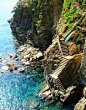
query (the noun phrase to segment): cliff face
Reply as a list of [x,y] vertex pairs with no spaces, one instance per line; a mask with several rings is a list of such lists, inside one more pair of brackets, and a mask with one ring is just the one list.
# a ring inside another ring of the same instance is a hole
[[27,43],[31,45],[39,48],[43,51],[44,50],[50,45],[52,41],[52,37],[55,35],[56,31],[56,27],[59,20],[62,8],[63,0],[20,0],[16,5],[13,10],[14,14],[12,18],[9,20],[10,26],[11,27],[13,36],[15,36],[20,44],[22,44]]

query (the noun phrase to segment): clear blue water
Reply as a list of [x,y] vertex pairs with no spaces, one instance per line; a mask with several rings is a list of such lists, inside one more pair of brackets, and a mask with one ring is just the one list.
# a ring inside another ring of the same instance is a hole
[[[29,69],[28,72],[21,73],[16,73],[10,72],[8,71],[4,73],[0,73],[0,110],[34,110],[72,110],[74,104],[69,103],[64,105],[60,103],[54,103],[46,101],[40,101],[38,97],[37,97],[39,92],[42,90],[44,84],[43,72],[39,72],[32,70],[34,69]],[[16,53],[17,51],[15,47],[15,45],[12,40],[13,39],[11,33],[10,27],[7,21],[12,15],[11,11],[12,11],[13,8],[17,1],[18,0],[0,0],[0,57],[5,59],[7,62],[9,59],[7,54],[10,53]],[[3,65],[6,65],[6,63],[0,63],[0,70]],[[36,108],[33,108],[38,102],[39,104],[40,105]],[[18,61],[15,63],[19,63]]]

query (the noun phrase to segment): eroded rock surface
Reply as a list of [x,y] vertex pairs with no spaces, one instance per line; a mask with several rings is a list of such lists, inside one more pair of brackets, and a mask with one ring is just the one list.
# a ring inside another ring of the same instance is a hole
[[13,35],[17,38],[18,42],[23,44],[26,43],[27,43],[33,46],[40,48],[42,50],[44,50],[51,44],[53,35],[56,33],[55,27],[57,26],[57,22],[58,22],[60,17],[63,1],[64,0],[57,0],[51,1],[53,0],[48,1],[42,0],[41,2],[29,0],[28,1],[22,0],[20,0],[16,5],[13,10],[14,14],[12,18],[7,21],[10,23],[10,26],[12,30]]

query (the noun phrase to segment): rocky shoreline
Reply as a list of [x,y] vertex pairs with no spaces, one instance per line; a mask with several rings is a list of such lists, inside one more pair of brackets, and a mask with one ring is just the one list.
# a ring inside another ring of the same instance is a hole
[[[12,73],[21,73],[25,71],[28,67],[31,68],[31,67],[37,71],[43,71],[43,67],[41,58],[43,58],[43,53],[38,49],[30,46],[29,50],[27,45],[21,45],[23,46],[19,46],[18,53],[19,54],[11,53],[10,53],[6,56],[9,58],[5,59],[7,58],[0,58],[0,63],[2,64],[1,69],[1,73],[3,73],[7,71],[13,72],[12,71],[14,72]],[[34,54],[33,52],[34,50]]]

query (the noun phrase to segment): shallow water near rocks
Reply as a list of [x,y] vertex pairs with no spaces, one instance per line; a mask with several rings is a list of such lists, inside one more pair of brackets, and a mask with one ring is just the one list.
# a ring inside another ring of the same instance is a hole
[[[61,103],[49,102],[41,101],[38,97],[39,92],[43,89],[43,85],[45,84],[43,76],[43,72],[38,72],[34,70],[29,68],[28,71],[24,72],[25,73],[11,72],[8,71],[3,73],[0,72],[0,110],[34,110],[72,110],[74,105],[74,103],[67,104],[63,105]],[[11,11],[18,0],[0,0],[0,57],[3,58],[8,62],[9,60],[8,53],[17,53],[17,51],[15,47],[15,43],[14,45],[13,40],[11,33],[10,27],[7,21],[12,15]],[[1,68],[1,67],[6,65],[6,62],[0,62],[0,70]],[[16,64],[20,64],[21,65],[19,61],[16,61]]]

